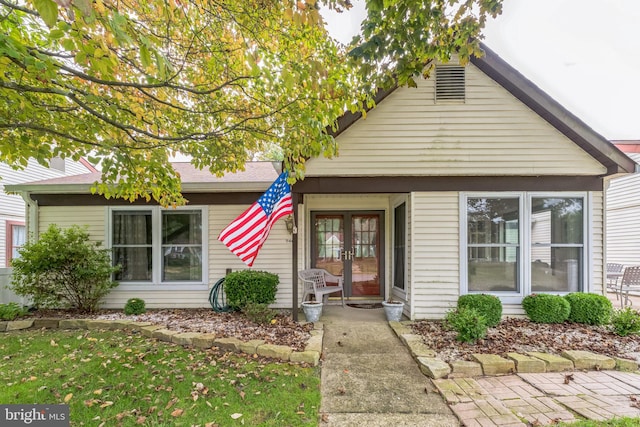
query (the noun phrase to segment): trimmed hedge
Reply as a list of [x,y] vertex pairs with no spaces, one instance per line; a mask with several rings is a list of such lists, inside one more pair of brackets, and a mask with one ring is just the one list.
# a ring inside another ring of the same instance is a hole
[[474,309],[485,318],[487,327],[493,327],[499,324],[502,316],[502,304],[499,298],[493,295],[483,294],[467,294],[459,297],[457,303],[457,308],[470,308]]
[[562,323],[567,320],[570,314],[571,307],[568,301],[563,296],[548,294],[532,294],[525,297],[521,303],[527,315],[532,322],[541,323]]
[[279,276],[275,274],[263,271],[244,270],[230,273],[225,277],[224,290],[229,307],[235,310],[240,310],[246,307],[248,303],[259,304],[264,304],[268,305],[275,302],[275,298],[277,287],[279,283]]
[[587,293],[571,293],[564,296],[570,304],[571,308],[570,314],[568,320],[573,322],[594,325],[605,325],[609,323],[613,310],[612,302],[606,296]]

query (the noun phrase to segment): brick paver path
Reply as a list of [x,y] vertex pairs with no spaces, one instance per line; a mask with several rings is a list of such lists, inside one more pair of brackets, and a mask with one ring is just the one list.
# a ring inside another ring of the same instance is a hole
[[529,425],[551,425],[560,421],[569,422],[581,417],[594,420],[604,420],[623,416],[640,417],[640,375],[636,373],[628,373],[615,371],[594,371],[590,372],[575,372],[524,374],[491,377],[439,379],[432,381],[465,427],[488,427],[492,426],[509,427],[525,427]]

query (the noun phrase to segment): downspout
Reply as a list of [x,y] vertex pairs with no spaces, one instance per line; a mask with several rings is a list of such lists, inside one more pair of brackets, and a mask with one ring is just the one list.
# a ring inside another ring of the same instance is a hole
[[21,195],[26,204],[26,219],[28,240],[31,242],[37,241],[39,237],[39,223],[38,206],[38,202],[31,198],[31,193],[27,191],[23,191]]
[[293,319],[296,323],[298,320],[298,244],[297,216],[298,212],[298,193],[292,193],[293,215],[292,246],[292,313]]

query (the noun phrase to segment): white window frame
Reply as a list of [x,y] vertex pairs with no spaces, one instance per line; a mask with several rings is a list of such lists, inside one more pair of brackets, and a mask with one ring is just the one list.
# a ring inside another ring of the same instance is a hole
[[[503,304],[520,304],[525,296],[532,293],[531,286],[531,207],[533,198],[583,198],[583,251],[582,292],[590,292],[592,288],[591,264],[593,264],[591,243],[592,239],[592,202],[589,192],[532,192],[522,191],[520,192],[468,192],[460,193],[459,205],[460,225],[460,295],[472,293],[489,293],[500,298]],[[519,222],[519,240],[520,252],[518,276],[520,288],[518,292],[501,291],[497,292],[490,292],[468,291],[468,248],[467,199],[472,198],[512,198],[516,196],[519,200],[520,217]],[[559,295],[564,295],[569,292],[553,292]]]
[[[137,206],[115,206],[107,208],[107,222],[108,226],[106,247],[112,251],[113,245],[113,212],[120,211],[150,211],[152,216],[152,281],[120,281],[118,289],[133,290],[149,290],[153,288],[160,290],[208,290],[209,261],[208,241],[209,237],[208,226],[208,207],[203,205],[185,206],[174,208],[164,208],[156,206],[135,205]],[[162,281],[162,212],[178,210],[200,211],[202,220],[202,279],[198,281]]]

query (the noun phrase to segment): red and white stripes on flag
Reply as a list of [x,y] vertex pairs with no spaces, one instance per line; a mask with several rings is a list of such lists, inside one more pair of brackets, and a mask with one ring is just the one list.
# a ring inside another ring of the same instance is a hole
[[284,171],[262,196],[250,207],[227,226],[217,238],[248,266],[252,266],[273,225],[278,219],[293,214],[293,209],[290,186],[287,182],[288,173]]

